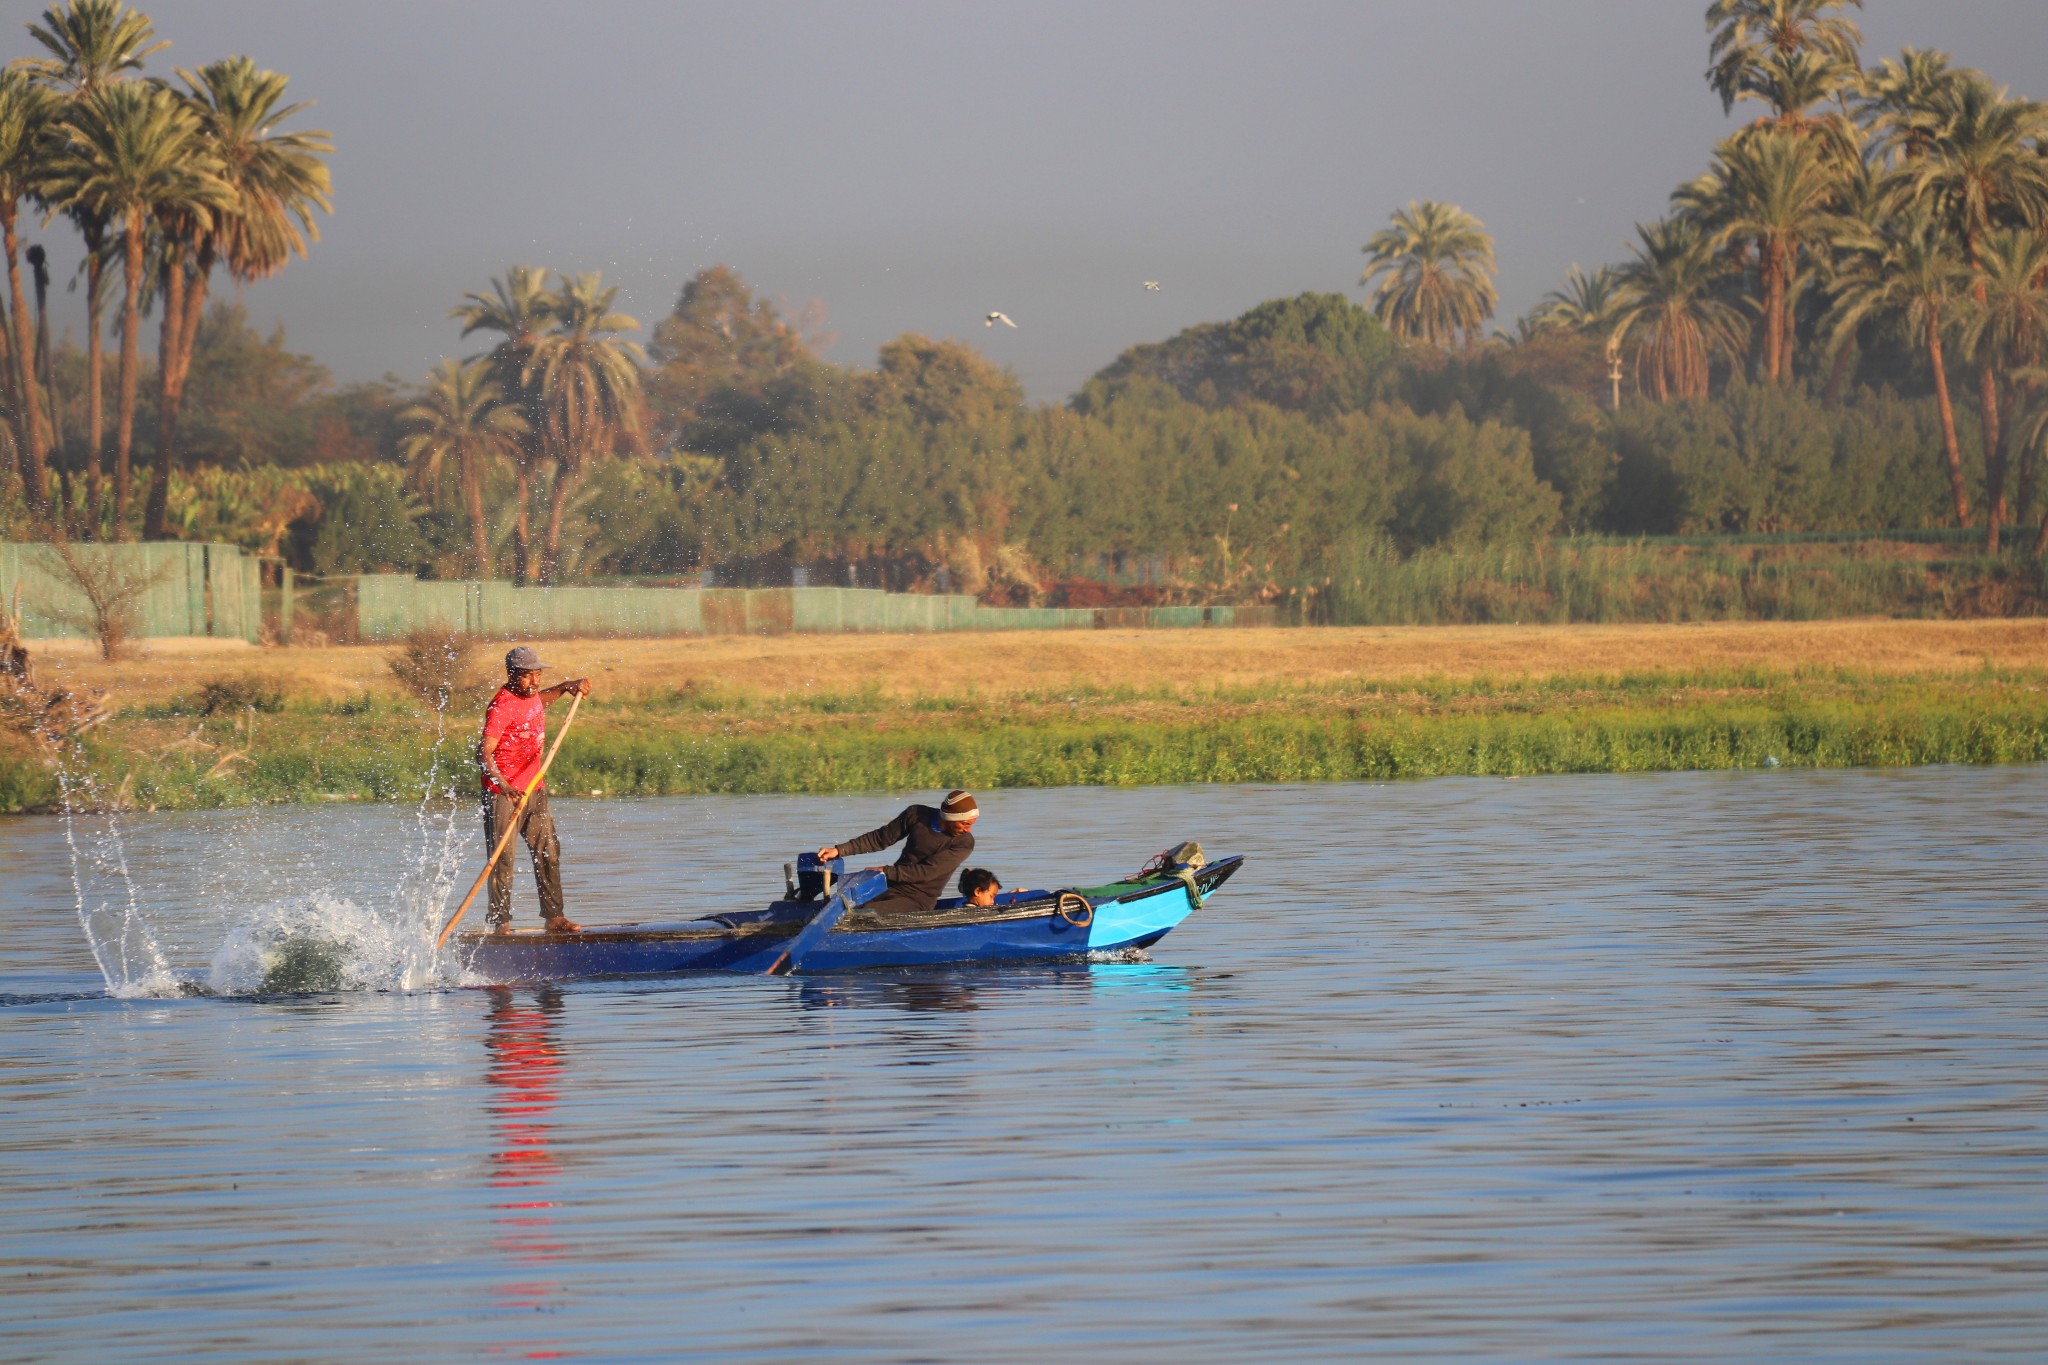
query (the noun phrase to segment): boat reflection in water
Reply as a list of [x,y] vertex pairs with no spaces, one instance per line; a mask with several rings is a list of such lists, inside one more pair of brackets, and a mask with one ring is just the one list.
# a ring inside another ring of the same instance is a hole
[[1057,964],[1036,967],[921,969],[823,974],[803,977],[798,1002],[804,1010],[887,1008],[913,1013],[973,1011],[1018,992],[1132,990],[1178,993],[1196,989],[1203,975],[1195,969],[1140,960],[1114,962]]
[[[565,1053],[557,1033],[565,1001],[559,988],[543,985],[529,990],[489,987],[484,1044],[489,1062],[485,1072],[492,1137],[489,1182],[493,1190],[494,1246],[523,1276],[498,1287],[494,1307],[531,1312],[557,1304],[567,1292],[560,1278],[547,1273],[546,1267],[561,1259],[563,1248],[555,1233],[549,1189],[558,1175],[558,1159],[550,1145]],[[516,1358],[559,1357],[561,1343],[525,1342],[504,1349]]]

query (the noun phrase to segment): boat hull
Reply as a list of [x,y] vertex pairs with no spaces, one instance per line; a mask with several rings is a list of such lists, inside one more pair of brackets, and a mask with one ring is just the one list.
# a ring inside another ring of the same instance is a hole
[[[804,955],[803,972],[954,963],[1031,961],[1113,953],[1148,947],[1182,923],[1243,861],[1232,857],[1196,873],[1193,887],[1176,879],[1117,895],[1086,895],[1091,913],[1083,916],[1070,898],[1064,915],[1050,893],[1036,893],[990,912],[940,911],[928,916],[876,918],[843,924]],[[493,984],[702,971],[766,973],[817,905],[780,901],[764,911],[706,920],[597,927],[573,934],[533,932],[459,935],[456,951],[471,978]]]

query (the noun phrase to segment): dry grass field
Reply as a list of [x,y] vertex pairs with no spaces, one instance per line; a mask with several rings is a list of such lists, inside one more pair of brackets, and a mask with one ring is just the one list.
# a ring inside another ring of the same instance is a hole
[[[1875,620],[1647,625],[1500,626],[677,638],[535,641],[556,678],[588,675],[613,699],[669,694],[686,685],[749,693],[766,700],[809,693],[875,692],[890,698],[969,696],[991,701],[1074,685],[1152,693],[1304,687],[1359,681],[1531,679],[1731,670],[1851,670],[1879,676],[1929,676],[1996,668],[2048,668],[2048,619],[1967,621]],[[34,648],[39,669],[109,691],[117,705],[159,702],[219,676],[257,676],[280,683],[288,693],[321,700],[396,691],[385,664],[394,646],[265,649],[208,641],[149,641],[132,660],[106,665],[82,642],[42,642]],[[480,667],[490,670],[498,651],[479,650]]]
[[[1814,623],[1440,627],[535,641],[557,679],[588,674],[598,685],[551,780],[579,796],[659,795],[687,792],[906,791],[945,787],[1336,780],[1741,767],[1994,763],[2048,760],[2048,621],[1849,620]],[[409,799],[456,771],[495,677],[500,645],[479,648],[445,715],[402,689],[389,668],[401,645],[272,650],[200,641],[150,641],[136,658],[108,666],[81,644],[35,647],[39,678],[105,689],[115,715],[82,746],[96,801],[154,810],[294,801]],[[0,810],[50,810],[59,803],[49,759],[23,738],[0,751]]]

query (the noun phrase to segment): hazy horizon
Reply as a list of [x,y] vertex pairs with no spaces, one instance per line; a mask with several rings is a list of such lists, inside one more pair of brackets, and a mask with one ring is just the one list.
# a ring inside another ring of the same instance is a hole
[[[245,293],[252,320],[327,364],[342,383],[391,373],[416,382],[437,357],[471,351],[447,312],[512,262],[605,272],[626,310],[651,326],[695,270],[728,263],[765,297],[826,305],[836,362],[871,365],[877,345],[905,331],[962,338],[1016,371],[1034,400],[1060,400],[1125,348],[1307,289],[1360,298],[1361,244],[1409,199],[1447,199],[1481,217],[1498,243],[1502,327],[1555,287],[1568,266],[1621,260],[1634,223],[1661,214],[1672,186],[1703,168],[1714,140],[1752,112],[1727,117],[1705,83],[1703,1],[1577,0],[1539,7],[1502,0],[1452,0],[1426,7],[1297,3],[1263,8],[1053,4],[1006,12],[894,1],[856,8],[615,5],[569,11],[527,0],[484,6],[161,3],[142,6],[174,46],[149,64],[156,75],[240,52],[291,77],[291,95],[316,104],[296,122],[332,133],[336,208],[310,258]],[[1874,0],[1861,19],[1868,62],[1909,45],[1939,47],[2028,97],[2048,97],[2048,56],[2037,2],[1975,0],[1911,7]],[[83,303],[63,289],[78,255],[71,230],[24,215],[24,240],[47,240],[58,273],[53,322],[77,335]],[[981,325],[992,308],[1016,318],[1017,331]],[[32,50],[18,27],[0,57]]]

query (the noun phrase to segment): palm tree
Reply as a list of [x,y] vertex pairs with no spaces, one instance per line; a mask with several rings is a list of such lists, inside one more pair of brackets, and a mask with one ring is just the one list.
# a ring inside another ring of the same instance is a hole
[[[2048,232],[2037,228],[1993,229],[1980,244],[1980,261],[1973,284],[1977,302],[1964,314],[1957,337],[1959,345],[1977,360],[1981,374],[2015,375],[2048,359]],[[1995,552],[2007,513],[2004,484],[2008,466],[2007,452],[2002,444],[1993,456],[1987,449],[1987,547]]]
[[1712,36],[1710,51],[1713,64],[1705,75],[1710,85],[1721,97],[1727,112],[1742,98],[1758,98],[1770,103],[1777,119],[1795,118],[1804,105],[1794,107],[1778,103],[1773,95],[1783,95],[1785,86],[1773,90],[1769,62],[1809,52],[1842,70],[1854,72],[1862,35],[1854,21],[1834,13],[1847,5],[1861,9],[1863,0],[1715,0],[1706,10],[1706,25]]
[[[2014,100],[1972,72],[1940,84],[1912,125],[1925,139],[1924,151],[1902,164],[1902,183],[1914,198],[1928,204],[1962,243],[1967,262],[1980,273],[1972,291],[1980,307],[1986,303],[1985,243],[1999,226],[2039,222],[2048,217],[2048,161],[2041,149],[2048,136],[2048,109],[2030,101]],[[1996,549],[2005,510],[1998,382],[1988,350],[1979,361],[1978,384],[1987,475],[1987,547]]]
[[1570,268],[1561,286],[1545,295],[1531,315],[1535,331],[1560,330],[1583,334],[1607,334],[1612,330],[1619,308],[1619,280],[1611,268],[1603,266],[1589,275],[1575,262]]
[[1640,245],[1633,248],[1635,258],[1617,269],[1618,294],[1613,341],[1618,346],[1634,333],[1637,387],[1649,389],[1660,403],[1672,397],[1706,397],[1712,357],[1718,352],[1734,356],[1741,352],[1743,325],[1739,310],[1716,296],[1714,286],[1729,271],[1696,222],[1680,217],[1637,228]]
[[40,395],[31,320],[22,286],[19,255],[18,220],[20,201],[41,194],[42,146],[56,103],[49,93],[31,82],[26,72],[11,68],[0,72],[0,249],[4,249],[12,321],[10,389],[18,425],[17,446],[29,509],[39,515],[46,509],[46,470],[53,437]]
[[1715,168],[1673,194],[1683,214],[1697,220],[1715,248],[1746,241],[1753,251],[1761,304],[1763,372],[1773,382],[1790,378],[1792,341],[1791,293],[1800,276],[1803,252],[1809,244],[1822,242],[1840,223],[1835,210],[1841,190],[1840,179],[1814,141],[1785,132],[1773,130],[1725,140],[1717,151]]
[[[2010,378],[2016,400],[2013,424],[2013,447],[2025,463],[2023,468],[2048,458],[2048,367],[2030,366],[2015,372]],[[2044,511],[2032,548],[2036,559],[2048,554],[2048,511]]]
[[[28,31],[51,55],[46,58],[20,58],[15,64],[38,82],[60,93],[67,116],[69,108],[129,72],[139,70],[146,58],[170,44],[155,39],[150,19],[116,0],[71,0],[68,5],[52,5],[44,11],[41,24],[31,24]],[[87,321],[87,449],[90,455],[84,525],[96,529],[101,517],[104,426],[102,322],[104,310],[103,283],[107,262],[107,219],[81,203],[66,210],[83,239]]]
[[[1751,125],[1753,129],[1768,128],[1804,136],[1818,136],[1826,155],[1839,162],[1857,159],[1861,149],[1856,127],[1848,112],[1848,93],[1861,86],[1861,73],[1857,65],[1809,48],[1789,53],[1770,53],[1751,76],[1752,93],[1778,111],[1774,120]],[[1811,112],[1816,105],[1831,101],[1836,108],[1820,113]]]
[[638,436],[639,396],[644,356],[639,344],[616,335],[640,326],[634,318],[611,311],[619,288],[603,286],[598,272],[566,277],[552,304],[553,326],[537,340],[524,377],[541,404],[541,446],[555,467],[551,483],[542,582],[551,584],[559,573],[561,528],[568,495],[589,459],[615,447],[621,438]]
[[491,573],[490,534],[482,497],[486,471],[495,458],[515,460],[529,425],[514,408],[503,403],[501,391],[491,380],[492,363],[486,358],[465,363],[444,359],[430,377],[424,400],[401,411],[398,419],[414,428],[400,443],[418,491],[430,494],[440,487],[447,463],[454,461],[470,526],[474,577],[488,579]]
[[232,190],[221,177],[222,167],[203,141],[197,115],[167,89],[138,82],[118,82],[101,87],[70,110],[62,126],[62,139],[48,159],[46,194],[52,203],[67,210],[76,205],[121,228],[124,284],[116,440],[114,530],[117,539],[125,539],[130,492],[130,468],[137,376],[137,340],[148,228],[152,219],[176,210],[209,220],[212,210],[231,202]]
[[1374,235],[1363,248],[1371,261],[1359,284],[1380,280],[1373,294],[1374,311],[1395,334],[1445,348],[1462,336],[1468,345],[1497,307],[1493,242],[1478,219],[1454,206],[1431,201],[1413,202],[1392,215],[1392,226]]
[[282,104],[287,77],[259,69],[245,56],[178,73],[189,88],[188,103],[198,116],[202,137],[217,160],[233,198],[202,219],[183,213],[164,223],[164,237],[173,259],[165,265],[168,283],[159,371],[159,455],[150,492],[145,534],[162,535],[170,473],[177,459],[177,428],[196,335],[214,265],[221,262],[239,284],[272,276],[319,235],[313,211],[331,211],[331,179],[322,157],[333,149],[324,131],[279,131],[278,126],[308,106]]
[[489,353],[494,383],[526,421],[527,433],[515,453],[516,515],[514,530],[514,583],[524,587],[529,575],[530,555],[529,523],[532,475],[540,460],[540,409],[527,375],[538,337],[553,315],[555,297],[548,288],[549,270],[513,265],[502,279],[493,279],[491,294],[469,293],[450,315],[463,323],[463,337],[482,330],[499,333],[503,339]]
[[1947,377],[1943,333],[1956,301],[1966,296],[1970,275],[1940,223],[1918,206],[1859,226],[1838,239],[1834,264],[1835,294],[1831,320],[1832,347],[1839,353],[1851,346],[1860,327],[1870,320],[1894,320],[1924,347],[1932,370],[1943,432],[1944,449],[1957,526],[1968,525],[1969,506]]
[[117,0],[73,0],[44,9],[41,24],[29,23],[28,32],[51,55],[18,59],[12,64],[42,83],[77,95],[89,95],[103,85],[123,78],[123,73],[140,70],[145,58],[171,46],[167,40],[155,40],[151,19]]
[[1886,58],[1866,74],[1857,116],[1868,129],[1881,160],[1895,167],[1917,159],[1929,151],[1944,126],[1943,110],[1952,106],[1960,83],[1985,81],[1975,70],[1955,67],[1949,54],[1937,50],[1905,48],[1897,59]]

